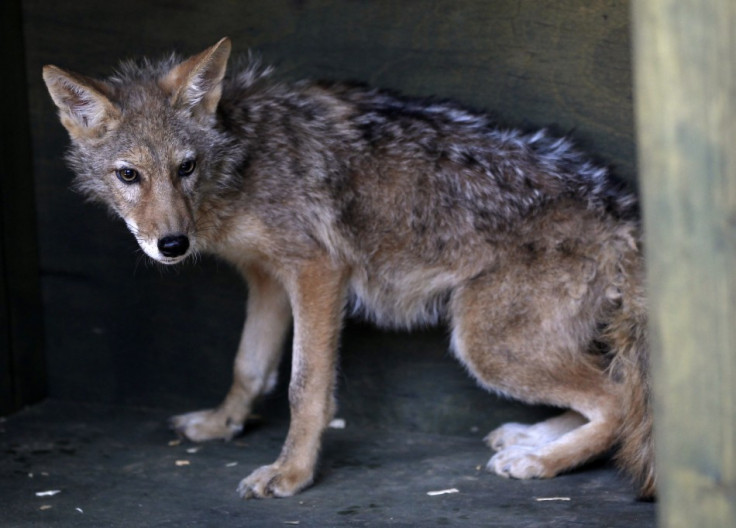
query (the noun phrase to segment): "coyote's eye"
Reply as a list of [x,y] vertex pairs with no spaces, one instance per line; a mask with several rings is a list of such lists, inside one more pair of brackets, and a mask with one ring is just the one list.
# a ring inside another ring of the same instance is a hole
[[196,160],[187,160],[182,162],[178,170],[178,174],[180,177],[184,177],[188,176],[192,174],[196,166]]
[[131,184],[136,183],[140,180],[140,176],[137,170],[129,168],[123,168],[115,171],[116,175],[120,181],[127,184]]

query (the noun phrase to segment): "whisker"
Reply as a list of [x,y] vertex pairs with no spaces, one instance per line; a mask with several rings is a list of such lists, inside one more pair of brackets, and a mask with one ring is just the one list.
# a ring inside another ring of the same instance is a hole
[[142,262],[145,262],[148,258],[145,252],[144,253],[140,247],[133,252],[136,254],[136,262],[134,266],[133,272],[134,276],[137,273],[138,269]]

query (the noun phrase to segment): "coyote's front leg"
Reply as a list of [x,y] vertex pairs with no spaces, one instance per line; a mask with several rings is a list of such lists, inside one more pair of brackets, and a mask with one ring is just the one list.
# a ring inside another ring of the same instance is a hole
[[292,362],[292,371],[289,389],[291,420],[288,435],[279,457],[273,464],[259,468],[241,482],[238,491],[244,498],[255,497],[283,497],[293,495],[312,482],[322,435],[335,410],[334,393],[336,369],[336,353],[344,303],[345,273],[334,268],[325,260],[308,262],[287,284],[294,315],[294,338]]
[[286,293],[282,286],[262,270],[251,268],[244,272],[248,285],[248,295],[245,324],[234,366],[233,383],[224,401],[215,409],[198,411],[173,417],[170,424],[176,431],[192,441],[203,441],[215,439],[229,439],[242,430],[243,424],[251,409],[252,402],[256,397],[269,391],[275,385],[277,370],[283,348],[283,343],[291,322],[291,311]]

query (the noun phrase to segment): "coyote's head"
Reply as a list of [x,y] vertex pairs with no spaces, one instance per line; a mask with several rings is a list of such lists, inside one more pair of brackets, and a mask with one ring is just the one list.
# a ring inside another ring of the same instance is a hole
[[222,84],[231,47],[227,37],[209,49],[182,62],[173,57],[160,63],[124,64],[118,74],[103,81],[93,79],[49,65],[44,67],[43,76],[51,96],[58,108],[61,121],[71,137],[71,147],[67,158],[77,175],[76,186],[92,199],[104,202],[123,218],[144,252],[157,261],[167,264],[179,262],[197,249],[204,227],[198,224],[201,198],[212,185],[227,146],[227,138],[216,128],[216,112],[222,91]]

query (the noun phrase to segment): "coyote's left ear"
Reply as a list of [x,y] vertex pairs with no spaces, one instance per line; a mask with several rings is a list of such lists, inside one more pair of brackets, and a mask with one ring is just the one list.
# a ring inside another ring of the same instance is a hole
[[231,48],[231,41],[227,37],[220,40],[217,44],[196,55],[191,57],[173,68],[160,80],[160,86],[169,93],[172,106],[190,109],[194,115],[210,115],[214,114],[220,99],[222,91],[222,81],[224,77]]

